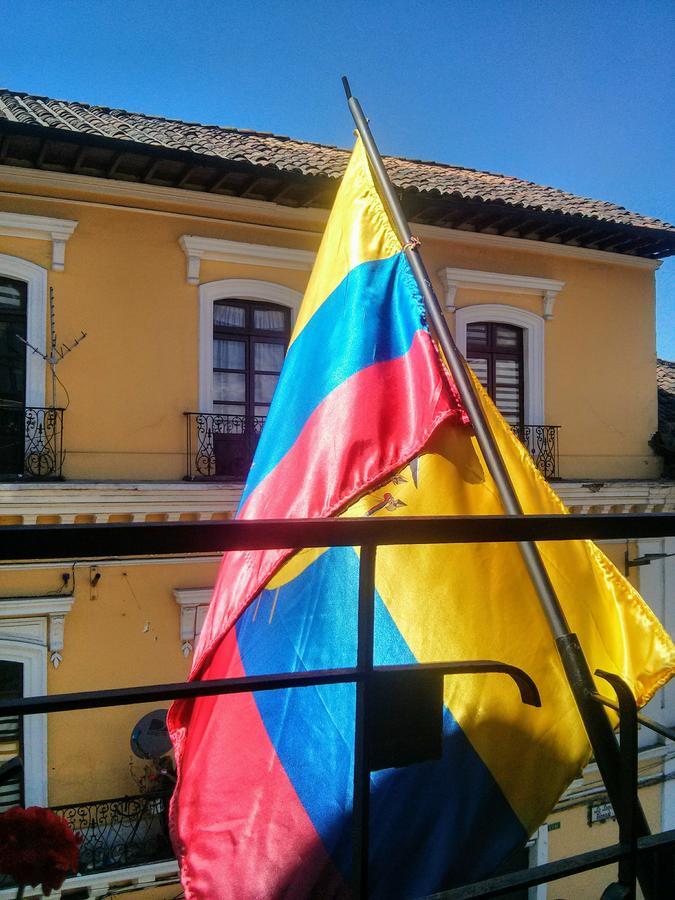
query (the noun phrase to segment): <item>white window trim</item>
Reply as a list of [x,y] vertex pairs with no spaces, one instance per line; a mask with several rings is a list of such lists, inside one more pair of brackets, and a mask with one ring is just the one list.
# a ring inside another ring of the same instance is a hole
[[51,268],[55,271],[64,271],[65,265],[65,253],[66,243],[72,235],[78,224],[77,221],[56,218],[6,212],[0,211],[0,235],[50,241],[52,246],[52,253]]
[[[22,663],[24,676],[23,697],[47,695],[47,663],[49,655],[55,668],[60,664],[64,643],[64,627],[65,617],[71,610],[74,600],[72,596],[40,596],[34,597],[4,597],[0,606],[0,659]],[[23,753],[24,771],[25,806],[48,806],[47,745],[47,715],[24,716]]]
[[[46,351],[47,272],[45,268],[21,258],[0,254],[0,275],[27,283],[27,341],[42,352]],[[45,407],[45,359],[26,346],[26,385],[25,398],[26,406]]]
[[444,267],[438,274],[446,288],[445,309],[449,312],[456,312],[456,295],[458,288],[464,288],[514,293],[523,293],[539,295],[542,300],[542,313],[544,319],[552,319],[555,300],[560,292],[565,287],[565,282],[536,276],[516,275],[451,267]]
[[526,310],[503,304],[478,304],[473,306],[459,307],[456,311],[456,341],[459,349],[466,357],[466,336],[468,324],[482,321],[513,325],[523,329],[524,347],[524,409],[525,425],[538,425],[545,424],[544,411],[544,318]]
[[[47,649],[44,642],[21,633],[25,631],[26,622],[8,620],[0,623],[0,658],[7,661],[22,663],[24,676],[23,691],[24,697],[41,696],[47,694]],[[23,733],[24,797],[26,806],[48,806],[47,775],[47,718],[44,714],[24,717]]]
[[260,280],[246,279],[223,279],[199,285],[200,324],[199,371],[199,412],[209,412],[213,411],[213,305],[218,300],[236,299],[269,302],[288,307],[291,311],[291,328],[293,327],[302,299],[301,293],[285,286]]
[[225,263],[310,271],[314,263],[316,253],[306,250],[204,237],[193,235],[182,235],[179,239],[179,243],[187,258],[187,280],[189,284],[199,284],[200,276],[201,259],[220,261]]
[[49,595],[41,597],[5,597],[0,605],[0,638],[12,623],[16,635],[17,621],[22,623],[21,634],[29,635],[31,640],[38,638],[47,646],[52,664],[57,669],[61,661],[64,648],[65,626],[65,617],[71,611],[74,600],[73,595],[58,596]]

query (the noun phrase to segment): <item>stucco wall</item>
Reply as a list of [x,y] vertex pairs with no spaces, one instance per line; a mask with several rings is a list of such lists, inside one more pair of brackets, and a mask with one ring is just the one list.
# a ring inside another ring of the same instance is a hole
[[[272,226],[258,207],[253,210],[259,224],[218,221],[211,217],[134,210],[91,203],[17,196],[1,198],[6,211],[75,219],[79,225],[67,245],[65,272],[49,272],[49,283],[56,291],[58,339],[67,340],[85,330],[89,337],[57,367],[70,396],[64,427],[66,455],[64,474],[68,479],[172,479],[185,473],[185,411],[198,411],[199,306],[197,286],[186,283],[186,259],[177,241],[182,233],[315,251],[322,224],[299,221],[292,229]],[[558,279],[566,283],[555,304],[553,319],[545,323],[545,422],[560,426],[561,475],[567,478],[644,478],[657,476],[659,464],[646,443],[656,428],[654,280],[651,270],[554,254],[425,238],[422,250],[441,297],[444,289],[434,273],[447,266]],[[202,283],[230,277],[267,280],[302,292],[309,274],[303,271],[203,261],[200,274]],[[542,314],[541,302],[536,296],[459,288],[457,306],[500,302]],[[48,242],[0,236],[0,251],[49,267]]]

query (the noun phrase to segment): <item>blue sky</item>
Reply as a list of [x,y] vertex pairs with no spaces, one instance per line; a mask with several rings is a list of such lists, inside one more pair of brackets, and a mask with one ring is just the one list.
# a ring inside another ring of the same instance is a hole
[[[190,120],[268,131],[349,147],[352,129],[339,78],[345,72],[366,109],[383,152],[502,172],[619,204],[668,221],[675,221],[675,4],[670,0],[597,0],[553,2],[530,0],[373,0],[369,2],[305,0],[231,2],[211,0],[11,0],[0,0],[3,39],[0,60],[0,86]],[[659,355],[675,360],[675,262],[665,262],[658,274],[657,348]]]

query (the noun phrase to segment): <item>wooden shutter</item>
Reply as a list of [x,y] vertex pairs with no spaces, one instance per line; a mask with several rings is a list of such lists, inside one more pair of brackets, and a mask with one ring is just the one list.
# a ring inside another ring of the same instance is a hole
[[[22,757],[22,718],[17,715],[0,717],[0,765],[17,756]],[[21,698],[23,694],[23,664],[16,662],[0,660],[0,699],[4,700]],[[16,805],[23,805],[23,779],[19,776],[0,784],[0,813]]]
[[499,323],[477,322],[467,325],[467,359],[478,378],[509,424],[520,428],[524,423],[524,393],[523,330],[515,326]]

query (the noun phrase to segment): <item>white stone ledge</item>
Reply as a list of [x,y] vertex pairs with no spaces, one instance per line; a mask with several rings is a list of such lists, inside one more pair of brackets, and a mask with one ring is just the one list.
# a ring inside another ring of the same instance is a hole
[[43,483],[0,483],[0,516],[21,516],[34,522],[37,516],[64,516],[71,522],[74,516],[82,515],[95,516],[100,522],[112,515],[130,515],[134,521],[141,521],[145,515],[166,514],[172,521],[189,512],[205,519],[215,514],[230,513],[236,509],[242,490],[242,484],[225,484],[216,482],[126,483],[47,482]]
[[[151,864],[131,867],[99,873],[80,875],[66,879],[60,890],[53,891],[49,896],[55,900],[66,899],[69,892],[86,889],[88,898],[106,898],[115,887],[125,888],[125,892],[132,886],[138,886],[138,889],[149,888],[178,883],[178,863],[174,860]],[[39,887],[25,887],[24,898],[34,897],[39,898],[44,896]],[[0,900],[15,900],[16,888],[0,890]]]
[[648,512],[656,510],[671,511],[675,510],[675,482],[658,480],[640,481],[588,479],[588,480],[552,482],[551,486],[567,506],[575,511],[599,513],[612,511],[626,513],[643,511]]

